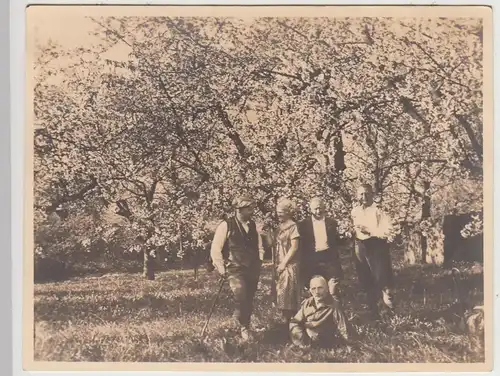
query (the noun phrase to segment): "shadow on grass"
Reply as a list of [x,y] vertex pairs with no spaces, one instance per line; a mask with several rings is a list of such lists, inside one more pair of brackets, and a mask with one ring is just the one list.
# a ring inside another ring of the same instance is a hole
[[276,324],[264,332],[262,336],[261,343],[264,345],[286,345],[289,341],[289,335],[288,328],[286,324]]
[[[35,319],[40,320],[51,321],[72,320],[78,318],[97,317],[103,321],[114,321],[122,319],[126,320],[134,317],[142,319],[155,319],[188,315],[192,313],[203,314],[208,314],[214,297],[213,295],[206,294],[202,289],[197,294],[178,296],[174,298],[148,293],[130,297],[110,296],[104,295],[93,301],[87,300],[92,294],[86,294],[67,299],[41,300],[35,303]],[[230,295],[226,288],[221,294],[217,308],[219,312],[229,312]]]

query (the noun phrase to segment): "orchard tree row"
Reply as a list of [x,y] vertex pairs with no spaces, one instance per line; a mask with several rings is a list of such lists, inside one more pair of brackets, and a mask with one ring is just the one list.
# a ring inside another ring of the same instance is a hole
[[[349,216],[357,184],[366,182],[374,185],[379,202],[398,223],[410,223],[413,228],[438,222],[447,214],[482,210],[483,121],[482,72],[482,24],[477,19],[311,18],[112,18],[92,19],[95,30],[90,34],[98,42],[66,51],[53,42],[39,46],[36,62],[34,153],[36,230],[50,231],[52,214],[75,221],[73,236],[85,248],[100,240],[110,241],[119,234],[125,248],[141,235],[153,247],[175,244],[189,248],[206,242],[218,221],[228,212],[233,195],[249,191],[259,203],[258,219],[263,226],[273,224],[276,199],[285,195],[297,201],[304,215],[310,196],[323,195],[343,234],[349,234]],[[480,217],[463,230],[466,237],[482,230]],[[46,240],[38,252],[48,252],[52,245]]]

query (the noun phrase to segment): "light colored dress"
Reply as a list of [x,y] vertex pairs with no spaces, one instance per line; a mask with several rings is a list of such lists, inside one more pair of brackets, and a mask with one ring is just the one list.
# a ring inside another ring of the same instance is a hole
[[[292,310],[296,312],[300,307],[301,301],[301,292],[300,288],[298,254],[296,254],[293,259],[289,262],[286,268],[277,278],[276,291],[277,289],[277,308],[284,310]],[[300,238],[297,224],[291,220],[281,224],[277,231],[275,239],[275,268],[280,264],[290,250],[291,246],[292,240]]]

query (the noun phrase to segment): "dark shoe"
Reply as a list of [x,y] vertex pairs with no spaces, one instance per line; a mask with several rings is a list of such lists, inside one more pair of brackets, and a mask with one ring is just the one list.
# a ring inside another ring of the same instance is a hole
[[371,309],[370,312],[369,316],[372,321],[379,321],[381,320],[381,316],[378,310],[376,309]]

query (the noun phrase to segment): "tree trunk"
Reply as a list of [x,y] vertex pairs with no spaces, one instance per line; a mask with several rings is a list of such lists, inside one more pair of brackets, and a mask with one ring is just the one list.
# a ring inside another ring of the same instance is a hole
[[405,249],[404,260],[406,264],[412,265],[416,264],[418,259],[421,255],[422,247],[422,237],[420,232],[414,230],[406,227],[405,232],[405,245],[406,243]]
[[177,258],[180,259],[180,264],[182,269],[185,269],[185,256],[182,241],[182,234],[180,222],[179,222],[177,226],[179,241],[179,246],[177,254]]
[[442,265],[444,262],[444,237],[442,229],[439,225],[437,225],[430,230],[427,239],[428,249],[426,262],[438,265]]
[[193,262],[194,276],[194,280],[197,281],[198,279],[198,263],[199,265],[198,258],[200,256],[198,256],[201,251],[197,249],[196,249],[193,255]]
[[[428,193],[430,186],[430,182],[424,181],[424,190],[422,198],[421,216],[421,220],[425,220],[431,217],[431,199]],[[421,252],[422,260],[421,258],[422,263],[427,263],[427,258],[428,242],[425,236],[421,235],[421,245],[422,249]]]
[[345,154],[343,140],[342,136],[342,132],[340,130],[335,133],[334,138],[334,147],[335,151],[334,158],[334,164],[336,172],[340,172],[345,170],[346,169],[345,160]]
[[150,254],[148,247],[144,246],[143,249],[144,259],[143,274],[144,278],[148,279],[149,280],[155,280],[155,274],[153,264],[153,259],[151,255]]

